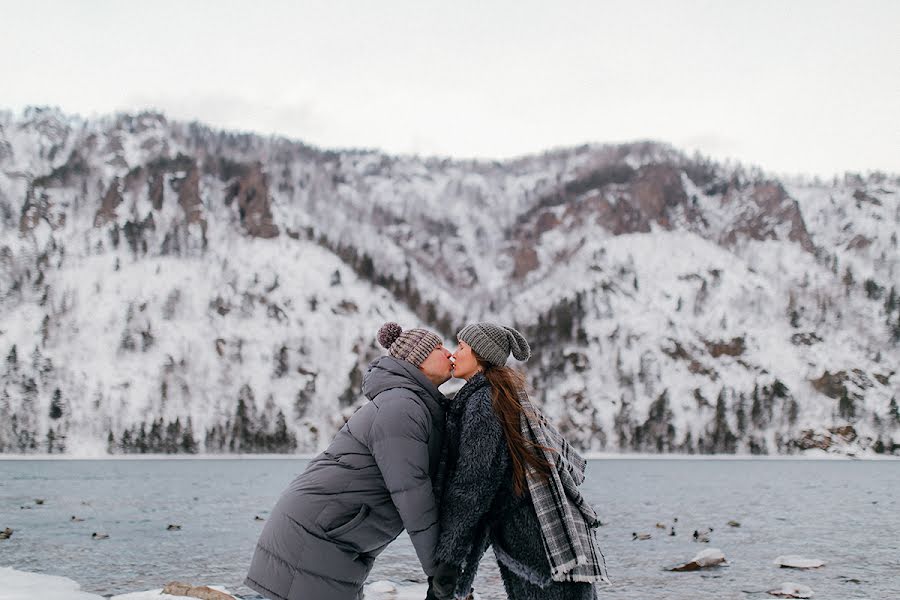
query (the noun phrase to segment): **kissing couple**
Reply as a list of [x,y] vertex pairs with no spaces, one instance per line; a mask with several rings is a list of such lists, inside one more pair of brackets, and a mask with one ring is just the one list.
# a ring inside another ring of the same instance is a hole
[[[466,325],[458,332],[456,351],[451,354],[438,334],[422,328],[404,330],[396,323],[385,323],[378,332],[378,341],[389,353],[372,362],[361,386],[368,401],[350,417],[324,452],[315,457],[281,495],[258,540],[245,584],[270,600],[363,600],[363,587],[378,555],[406,529],[428,582],[427,600],[469,599],[478,566],[488,546],[493,547],[507,596],[514,600],[593,600],[596,596],[595,583],[608,581],[596,534],[599,519],[577,488],[583,482],[586,462],[529,401],[523,374],[506,365],[510,357],[526,362],[532,352],[524,336],[511,327],[484,322]],[[467,381],[450,400],[437,388],[453,376]]]

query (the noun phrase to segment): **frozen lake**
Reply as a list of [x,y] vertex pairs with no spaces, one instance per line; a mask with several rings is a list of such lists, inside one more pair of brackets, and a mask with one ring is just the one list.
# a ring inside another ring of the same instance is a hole
[[[811,586],[817,598],[900,598],[898,559],[900,532],[900,461],[645,459],[590,460],[584,490],[605,523],[599,532],[613,585],[602,589],[601,597],[688,600],[703,598],[770,598],[763,592],[789,581]],[[253,517],[266,517],[280,492],[308,462],[300,459],[164,459],[156,460],[0,460],[0,532],[7,526],[16,531],[9,540],[0,540],[0,567],[67,577],[79,583],[83,591],[109,595],[159,588],[172,579],[222,586],[247,598],[259,598],[240,584],[262,524]],[[425,581],[405,533],[379,558],[371,579],[402,583]],[[706,572],[670,573],[664,567],[688,560],[707,546],[723,550],[729,565]],[[490,550],[475,586],[483,600],[505,598]],[[772,560],[791,553],[824,560],[827,566],[811,571],[779,569]],[[709,544],[694,543],[692,531],[712,527]],[[632,532],[652,534],[648,541],[632,541]],[[676,517],[675,537],[655,524],[671,525]],[[105,532],[109,539],[92,540],[92,532]],[[166,531],[169,524],[181,525],[180,531]],[[727,526],[729,520],[739,521],[740,527]]]

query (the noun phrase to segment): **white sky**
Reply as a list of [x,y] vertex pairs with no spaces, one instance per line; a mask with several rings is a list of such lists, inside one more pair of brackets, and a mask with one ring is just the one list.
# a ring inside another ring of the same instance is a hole
[[217,127],[282,134],[324,147],[377,147],[390,152],[500,158],[582,143],[656,139],[721,158],[734,158],[779,173],[830,175],[847,170],[900,172],[900,0],[764,0],[484,1],[202,1],[0,0],[0,108],[20,109],[29,104],[54,105],[85,116],[153,107],[177,119],[197,119]]

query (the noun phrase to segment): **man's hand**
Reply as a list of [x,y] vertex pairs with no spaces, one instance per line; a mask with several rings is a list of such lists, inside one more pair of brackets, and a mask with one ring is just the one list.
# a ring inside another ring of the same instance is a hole
[[456,586],[460,576],[460,569],[458,566],[446,563],[438,563],[429,589],[429,591],[433,590],[435,597],[439,600],[453,600]]

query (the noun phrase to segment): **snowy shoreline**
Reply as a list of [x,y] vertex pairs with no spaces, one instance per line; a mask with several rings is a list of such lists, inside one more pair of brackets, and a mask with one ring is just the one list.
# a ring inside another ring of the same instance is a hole
[[[183,600],[184,596],[174,596],[162,593],[162,588],[105,596],[83,591],[77,582],[69,578],[53,575],[23,571],[8,567],[0,566],[0,581],[4,582],[0,590],[0,600],[178,600]],[[424,584],[397,584],[387,581],[378,581],[366,583],[366,597],[375,600],[385,599],[398,600],[411,600],[423,597],[426,590]],[[214,589],[228,593],[227,589],[221,586],[209,586]]]
[[[852,455],[821,452],[809,452],[804,454],[792,455],[719,454],[715,455],[680,454],[619,453],[594,452],[583,454],[589,460],[655,460],[718,461],[813,461],[828,460],[899,461],[900,456],[872,454]],[[310,460],[318,454],[160,454],[96,455],[45,454],[35,455],[7,454],[0,453],[0,461],[58,461],[62,460],[89,461],[180,460]]]

